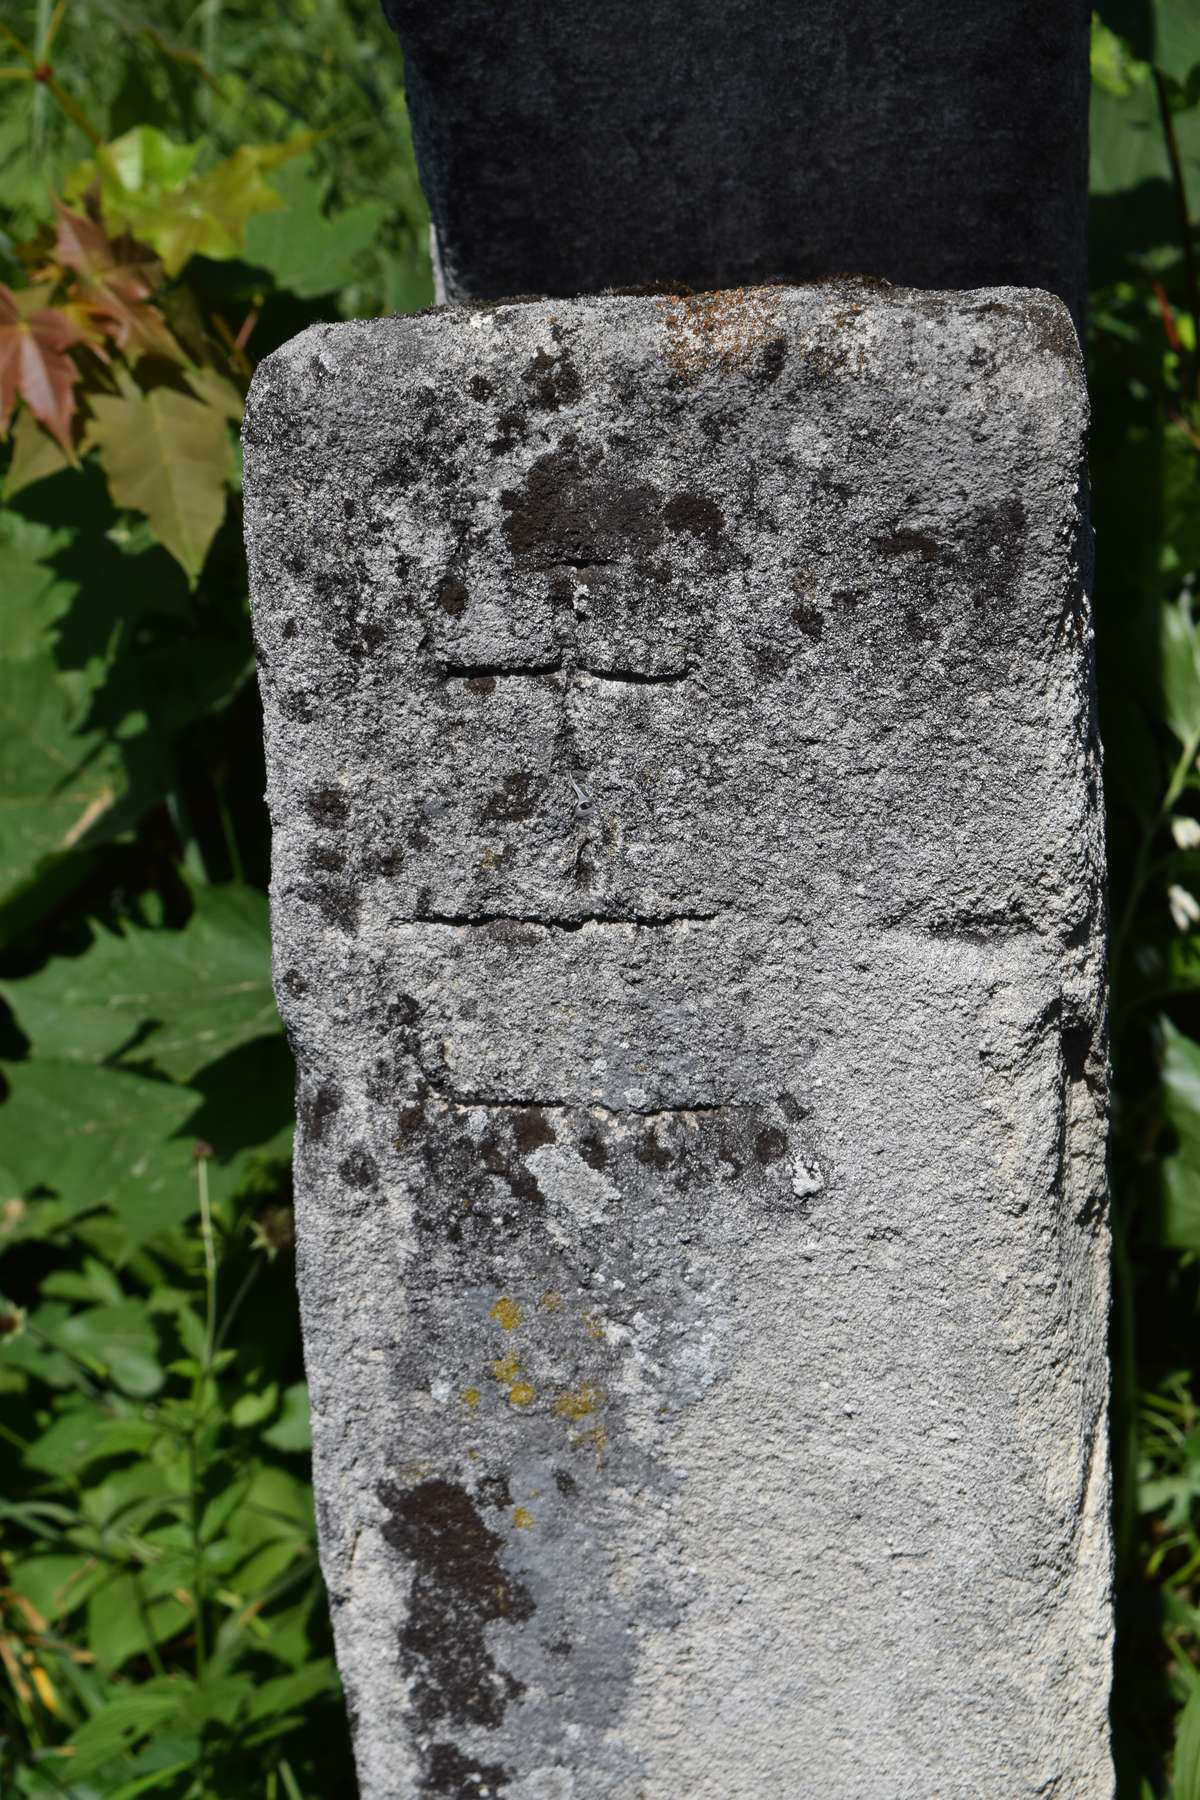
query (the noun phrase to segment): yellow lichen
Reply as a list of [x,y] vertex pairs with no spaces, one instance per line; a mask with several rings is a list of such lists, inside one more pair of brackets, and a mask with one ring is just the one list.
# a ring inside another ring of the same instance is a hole
[[604,1405],[606,1397],[602,1389],[588,1385],[583,1385],[577,1389],[561,1395],[554,1403],[553,1411],[559,1416],[573,1420],[581,1419]]
[[605,1341],[605,1321],[597,1314],[590,1314],[584,1318],[584,1328],[588,1336],[599,1343]]
[[510,1404],[520,1407],[528,1406],[536,1397],[534,1388],[528,1383],[524,1381],[518,1381],[510,1388],[508,1396]]
[[560,1311],[563,1306],[563,1297],[554,1291],[548,1290],[541,1295],[538,1302],[539,1307],[546,1312],[553,1313]]
[[534,1515],[525,1508],[519,1506],[514,1509],[513,1521],[514,1529],[530,1529],[534,1523]]
[[491,1366],[491,1372],[496,1380],[502,1382],[512,1382],[520,1371],[520,1359],[515,1353],[511,1353],[493,1362]]
[[467,1389],[462,1392],[461,1398],[464,1404],[469,1408],[474,1409],[480,1403],[481,1395],[479,1390],[473,1387]]
[[489,1317],[507,1332],[515,1329],[521,1324],[522,1314],[520,1305],[507,1296],[502,1296],[496,1300],[489,1312]]

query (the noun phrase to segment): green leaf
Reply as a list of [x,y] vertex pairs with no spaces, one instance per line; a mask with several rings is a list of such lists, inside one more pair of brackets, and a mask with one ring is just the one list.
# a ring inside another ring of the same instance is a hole
[[290,1674],[274,1678],[259,1685],[253,1692],[245,1709],[247,1722],[261,1721],[292,1710],[320,1694],[337,1692],[339,1687],[337,1672],[331,1659],[323,1657]]
[[1178,1148],[1163,1164],[1164,1202],[1162,1241],[1180,1248],[1200,1249],[1200,1046],[1163,1017],[1161,1024],[1164,1047],[1162,1078],[1165,1116],[1178,1135]]
[[269,272],[278,286],[306,299],[332,294],[355,279],[362,254],[375,246],[390,208],[380,202],[363,202],[329,218],[322,209],[328,183],[318,177],[310,156],[279,172],[272,184],[282,198],[284,210],[257,216],[246,226],[245,259]]
[[[30,1447],[25,1456],[30,1466],[52,1474],[69,1475],[98,1459],[125,1454],[145,1454],[156,1439],[157,1428],[152,1421],[134,1417],[109,1417],[94,1402],[61,1415]],[[59,1333],[58,1341],[73,1352],[84,1351],[90,1363],[106,1365],[125,1391],[141,1395],[156,1392],[161,1383],[156,1357],[157,1344],[151,1331],[148,1339],[132,1338],[128,1330],[111,1344],[96,1352],[87,1339],[90,1328],[84,1328],[82,1344],[66,1330]],[[133,1386],[118,1374],[118,1368],[126,1377],[132,1372],[136,1380],[154,1377],[153,1386]]]
[[230,1410],[230,1421],[239,1429],[249,1429],[261,1424],[273,1415],[279,1402],[278,1385],[272,1381],[261,1391],[248,1390],[242,1393],[233,1404]]
[[59,1621],[67,1619],[84,1604],[91,1590],[106,1577],[103,1567],[77,1552],[28,1556],[20,1558],[12,1565],[11,1583],[15,1592],[21,1594],[48,1620]]
[[280,1028],[271,989],[268,906],[265,897],[251,887],[229,884],[198,889],[193,913],[183,930],[128,928],[122,933],[99,932],[89,949],[77,957],[54,957],[38,974],[0,985],[38,1056],[93,1063],[113,1056],[146,1026],[153,1027],[138,1044],[137,1055],[182,1081],[238,1047]]
[[264,1441],[279,1451],[301,1453],[311,1450],[311,1424],[308,1391],[305,1383],[299,1382],[287,1388],[284,1393],[278,1419],[260,1434]]
[[57,473],[71,466],[70,460],[62,447],[38,421],[28,408],[22,408],[11,429],[9,436],[12,447],[12,455],[3,486],[3,498],[5,503],[24,489],[52,474]]
[[228,426],[221,410],[168,387],[155,387],[145,394],[128,382],[119,394],[94,396],[86,446],[98,449],[114,505],[145,514],[158,541],[171,553],[194,585],[225,514],[230,457]]
[[99,1710],[75,1734],[71,1741],[75,1752],[70,1765],[73,1779],[100,1767],[117,1752],[126,1750],[177,1714],[185,1696],[187,1684],[177,1678],[172,1681],[147,1681],[135,1690],[122,1692]]
[[1181,595],[1178,599],[1163,606],[1160,633],[1161,673],[1164,717],[1176,736],[1185,743],[1200,736],[1200,645],[1187,596]]
[[2,1066],[11,1092],[5,1104],[6,1156],[22,1187],[50,1186],[68,1205],[70,1215],[108,1206],[121,1216],[131,1243],[139,1243],[163,1228],[183,1222],[197,1207],[197,1194],[191,1141],[172,1137],[195,1108],[198,1096],[192,1090],[107,1068],[52,1058]]
[[1154,63],[1162,72],[1181,85],[1185,85],[1191,72],[1200,62],[1200,12],[1192,0],[1156,0],[1154,11]]
[[103,663],[84,670],[60,668],[53,634],[75,599],[77,589],[57,576],[50,559],[70,543],[70,534],[31,524],[12,512],[0,512],[0,560],[4,569],[4,653],[0,661],[0,936],[6,913],[18,924],[39,892],[51,887],[64,860],[109,831],[128,782],[121,747],[90,724],[94,694],[105,672]]
[[93,1368],[101,1368],[123,1391],[143,1399],[160,1391],[165,1378],[160,1364],[157,1332],[143,1302],[129,1300],[116,1305],[98,1306],[73,1314],[57,1333],[58,1345],[86,1361]]

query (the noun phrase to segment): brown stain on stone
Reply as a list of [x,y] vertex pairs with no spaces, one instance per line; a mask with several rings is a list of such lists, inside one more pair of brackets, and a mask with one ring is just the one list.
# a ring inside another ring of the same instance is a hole
[[[678,298],[661,297],[655,304],[666,335],[662,355],[674,375],[681,381],[692,381],[712,371],[730,372],[747,369],[780,341],[776,326],[780,297],[778,288],[752,287],[720,290]],[[772,358],[779,358],[779,352],[772,349]]]

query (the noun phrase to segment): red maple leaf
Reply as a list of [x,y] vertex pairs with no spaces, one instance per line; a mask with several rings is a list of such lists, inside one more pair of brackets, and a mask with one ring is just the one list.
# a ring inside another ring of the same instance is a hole
[[128,240],[115,245],[101,226],[85,214],[78,214],[56,201],[57,221],[56,256],[59,266],[74,271],[79,299],[122,351],[136,355],[154,353],[180,360],[180,351],[162,315],[152,300],[159,268],[152,256]]
[[35,288],[16,293],[0,282],[0,432],[6,429],[18,396],[22,397],[36,419],[53,435],[69,456],[73,456],[70,425],[76,406],[74,389],[81,372],[65,350],[85,337],[78,323],[59,309],[39,304],[47,290]]

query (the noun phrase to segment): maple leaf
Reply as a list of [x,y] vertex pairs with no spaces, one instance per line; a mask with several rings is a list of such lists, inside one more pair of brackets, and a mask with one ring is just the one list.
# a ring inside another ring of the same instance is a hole
[[131,361],[144,354],[156,354],[182,361],[181,350],[153,300],[157,264],[128,241],[119,247],[113,243],[102,226],[84,214],[73,212],[60,202],[56,202],[57,220],[56,253],[58,264],[76,274],[75,288],[82,303]]
[[61,309],[44,305],[49,290],[41,286],[16,293],[0,282],[0,432],[6,431],[19,395],[37,420],[51,433],[72,461],[71,420],[76,410],[75,387],[81,374],[76,364],[65,352],[73,344],[86,340],[79,322]]
[[0,497],[6,503],[26,487],[71,466],[75,459],[39,424],[29,408],[23,408],[17,416],[9,435],[12,454]]
[[114,504],[144,513],[159,541],[180,564],[193,586],[224,515],[230,459],[229,428],[220,408],[165,386],[142,393],[127,374],[121,377],[117,394],[90,397],[91,416],[84,448],[98,448]]
[[168,276],[176,276],[193,254],[226,260],[241,254],[247,220],[260,213],[281,209],[285,203],[264,178],[267,173],[312,147],[316,134],[306,133],[280,145],[246,145],[209,171],[197,174],[193,168],[202,146],[177,144],[150,125],[141,125],[104,147],[103,155],[73,171],[68,184],[68,197],[90,191],[97,182],[101,211],[111,232],[127,231],[159,253]]

